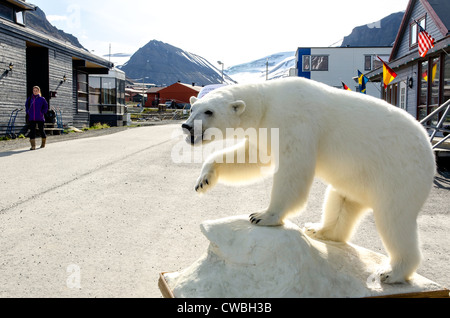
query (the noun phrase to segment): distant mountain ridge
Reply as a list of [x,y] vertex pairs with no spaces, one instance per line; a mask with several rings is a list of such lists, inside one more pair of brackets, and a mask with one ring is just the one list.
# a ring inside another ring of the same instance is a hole
[[[126,73],[128,77],[137,80],[143,80],[148,83],[153,83],[157,85],[170,85],[179,81],[188,84],[194,83],[199,86],[222,83],[222,78],[221,71],[205,59],[198,55],[191,53],[185,51],[172,45],[156,40],[152,40],[132,55],[128,62],[118,67]],[[224,79],[226,83],[235,83],[230,77],[226,76]]]
[[54,26],[47,20],[46,15],[38,6],[35,11],[27,11],[25,19],[26,19],[26,26],[34,30],[51,36],[62,41],[67,42],[76,47],[87,50],[80,44],[78,39],[74,36],[63,31],[58,29]]
[[344,47],[353,47],[376,46],[393,46],[402,20],[405,12],[396,12],[376,22],[356,27],[353,29],[351,34],[345,37],[341,46]]

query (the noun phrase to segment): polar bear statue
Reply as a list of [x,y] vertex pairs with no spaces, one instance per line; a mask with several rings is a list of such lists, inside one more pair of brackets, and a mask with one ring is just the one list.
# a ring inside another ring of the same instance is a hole
[[[435,159],[425,129],[408,113],[379,99],[362,94],[334,88],[311,80],[300,78],[289,78],[260,83],[225,86],[210,93],[201,99],[191,98],[191,116],[182,126],[188,142],[195,145],[204,144],[221,135],[225,138],[230,131],[241,129],[247,134],[241,143],[214,153],[205,160],[194,190],[202,193],[213,187],[218,182],[237,182],[255,180],[272,169],[274,178],[269,206],[264,210],[250,215],[250,222],[260,226],[277,226],[283,224],[284,219],[304,209],[314,177],[318,177],[329,184],[321,224],[306,224],[306,234],[318,239],[345,242],[349,240],[359,220],[365,211],[373,210],[376,226],[390,259],[390,266],[380,274],[384,283],[398,283],[409,279],[419,266],[421,257],[418,234],[417,217],[430,192],[435,174]],[[262,160],[262,156],[251,156],[253,152],[269,154],[270,160]]]

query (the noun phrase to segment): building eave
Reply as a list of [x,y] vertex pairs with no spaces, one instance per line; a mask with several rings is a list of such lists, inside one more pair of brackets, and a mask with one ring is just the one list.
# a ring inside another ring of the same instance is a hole
[[37,7],[31,4],[26,2],[27,1],[15,0],[5,0],[16,8],[24,10],[35,10],[36,8]]

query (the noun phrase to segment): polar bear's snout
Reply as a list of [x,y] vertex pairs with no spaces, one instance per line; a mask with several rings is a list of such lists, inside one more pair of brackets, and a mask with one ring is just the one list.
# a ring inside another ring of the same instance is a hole
[[186,142],[190,143],[190,144],[194,145],[202,141],[203,139],[203,131],[201,131],[201,133],[197,135],[195,134],[196,132],[194,128],[186,123],[185,122],[182,126],[183,132],[187,135]]
[[182,129],[187,131],[188,132],[192,134],[191,130],[192,131],[193,131],[193,127],[189,126],[189,125],[185,123],[183,124],[182,125]]

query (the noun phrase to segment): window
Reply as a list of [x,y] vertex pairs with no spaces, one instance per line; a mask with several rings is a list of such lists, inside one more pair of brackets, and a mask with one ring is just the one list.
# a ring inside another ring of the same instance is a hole
[[116,79],[114,78],[102,78],[102,104],[107,105],[115,105],[116,103]]
[[304,56],[303,57],[303,71],[328,71],[329,63],[329,56],[325,55],[306,55]]
[[372,69],[372,56],[370,55],[366,55],[365,57],[364,66],[364,70],[367,71],[371,71]]
[[431,87],[431,99],[430,103],[432,106],[436,106],[439,104],[440,90],[440,57],[432,59],[431,72],[431,83],[430,81]]
[[[444,90],[443,95],[443,99],[442,103],[443,103],[450,99],[450,57],[447,55],[445,58],[443,82],[443,88]],[[450,125],[450,113],[448,113],[446,117],[444,125]]]
[[78,111],[88,111],[88,95],[89,97],[88,88],[88,76],[86,73],[78,72],[77,77],[77,107]]
[[16,13],[16,23],[24,25],[25,24],[24,20],[24,16],[23,12],[19,11],[17,12]]
[[[424,118],[438,107],[441,102],[441,57],[431,58],[419,64],[420,68],[419,69],[420,78],[419,79],[419,88],[418,119],[420,120]],[[444,97],[445,95],[445,85],[444,87]],[[444,79],[444,86],[445,84],[445,77]]]
[[[414,22],[413,21],[410,25],[410,47],[414,47],[417,45],[418,37],[418,33],[419,29],[416,23]],[[423,17],[417,20],[417,21],[423,29],[426,29],[426,17]]]
[[390,57],[389,55],[383,55],[379,54],[381,55],[365,55],[364,65],[365,71],[369,71],[377,69],[383,66],[382,62],[378,59],[378,56],[385,61],[388,61]]
[[399,107],[402,109],[406,110],[406,106],[407,90],[407,86],[406,81],[402,81],[401,83],[400,81],[400,102]]
[[391,104],[395,106],[399,106],[398,103],[398,85],[396,82],[395,84],[389,85],[388,86],[386,90],[386,101]]
[[6,6],[2,4],[0,4],[0,18],[2,18],[10,21],[14,21],[14,11],[12,7]]
[[[443,86],[444,90],[443,95],[443,102],[445,102],[450,99],[450,58],[447,54],[445,57],[444,78]],[[448,116],[450,117],[450,113]]]
[[123,80],[109,77],[89,76],[89,110],[91,114],[117,114],[119,115],[124,114],[125,108],[125,81]]
[[309,71],[311,70],[310,65],[311,56],[310,55],[307,55],[303,56],[303,71]]
[[125,81],[123,80],[118,80],[119,84],[118,85],[118,103],[122,105],[125,105]]
[[101,102],[101,93],[100,78],[98,77],[90,77],[89,80],[89,103],[90,113],[100,113],[99,106]]

